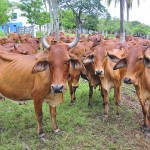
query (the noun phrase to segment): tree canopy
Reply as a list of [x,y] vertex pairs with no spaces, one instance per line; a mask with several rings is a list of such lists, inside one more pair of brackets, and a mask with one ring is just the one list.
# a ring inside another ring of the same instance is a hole
[[71,9],[69,10],[62,11],[60,12],[61,16],[60,14],[61,18],[61,25],[66,29],[74,29],[76,26],[75,20],[75,16],[72,11]]
[[8,15],[9,9],[9,1],[7,0],[0,0],[0,25],[2,25],[8,22],[8,20],[10,16]]
[[[32,24],[36,24],[41,25],[45,23],[49,22],[50,18],[49,20],[49,15],[46,14],[48,13],[44,13],[44,9],[43,2],[42,0],[21,0],[19,5],[18,7],[23,11],[22,15],[27,17],[28,18],[28,22]],[[46,19],[43,19],[44,18]]]
[[109,16],[109,14],[106,9],[101,3],[101,0],[75,0],[77,1],[73,0],[60,0],[60,2],[61,8],[66,9],[71,9],[74,14],[76,18],[76,24],[82,24],[82,19],[83,15],[91,15],[107,17]]
[[99,22],[98,17],[92,14],[90,15],[85,16],[85,20],[83,24],[83,26],[85,29],[92,30],[96,30],[94,31],[98,30],[98,26]]

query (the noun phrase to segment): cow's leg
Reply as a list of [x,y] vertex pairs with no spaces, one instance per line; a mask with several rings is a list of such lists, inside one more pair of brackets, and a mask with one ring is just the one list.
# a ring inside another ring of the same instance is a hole
[[[149,139],[150,139],[150,106],[149,106],[146,113],[144,120],[144,125],[145,137]],[[145,105],[145,107],[146,107],[146,106]]]
[[140,102],[141,105],[144,118],[144,123],[142,129],[145,131],[147,127],[147,118],[146,120],[147,110],[145,105],[145,101],[141,99],[140,100],[139,98]]
[[76,97],[75,93],[76,91],[76,87],[73,87],[73,97],[74,103],[76,101]]
[[114,102],[116,106],[116,114],[119,115],[119,109],[118,105],[119,107],[120,98],[121,84],[119,84],[115,86],[114,91]]
[[37,99],[35,100],[34,98],[34,107],[36,115],[36,116],[38,123],[38,127],[37,131],[38,137],[41,137],[39,138],[44,137],[45,137],[45,135],[42,128],[42,116],[43,118],[42,113],[42,100]]
[[103,103],[104,101],[104,117],[107,118],[108,116],[108,100],[109,102],[108,91],[107,90],[102,88],[104,97]]
[[49,106],[50,110],[51,119],[52,123],[52,129],[54,133],[59,135],[62,134],[62,133],[58,127],[57,128],[56,114],[56,107]]
[[146,120],[147,127],[150,131],[150,105],[148,108]]
[[103,104],[102,104],[104,107],[104,94],[103,89],[100,85],[101,89],[100,87],[101,91],[99,92],[101,92],[102,100],[103,100]]
[[71,80],[69,78],[68,83],[68,85],[70,93],[71,100],[70,101],[70,105],[73,105],[74,103],[74,90],[73,89]]
[[88,107],[91,107],[91,103],[93,94],[93,85],[92,87],[89,83],[89,96]]

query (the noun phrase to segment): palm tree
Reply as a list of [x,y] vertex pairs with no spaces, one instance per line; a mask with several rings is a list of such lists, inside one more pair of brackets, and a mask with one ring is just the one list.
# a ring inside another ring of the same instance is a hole
[[[115,2],[115,6],[118,5],[116,4],[120,2],[120,39],[121,41],[125,41],[125,37],[124,26],[124,12],[125,0],[113,0]],[[109,7],[110,3],[111,5],[112,0],[107,0],[106,1]]]
[[[132,7],[133,0],[126,0],[126,4],[127,16],[127,22],[129,22],[129,10],[133,8]],[[137,0],[137,3],[139,7],[140,1],[141,0]]]

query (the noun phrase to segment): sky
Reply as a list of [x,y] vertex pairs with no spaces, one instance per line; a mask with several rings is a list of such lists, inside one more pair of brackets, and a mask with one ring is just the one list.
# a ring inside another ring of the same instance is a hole
[[[150,25],[150,0],[140,0],[140,4],[138,7],[137,0],[133,0],[133,3],[132,8],[129,13],[130,13],[129,20],[130,21],[140,21],[140,22],[145,24]],[[108,7],[106,3],[105,4],[105,0],[102,0],[102,4],[106,7],[111,16],[114,17],[120,18],[120,12],[119,14],[120,8],[119,9],[120,5],[121,4],[117,4],[116,8],[114,3],[113,3]],[[125,9],[125,13],[124,17],[126,21],[126,11]]]
[[[150,25],[150,0],[140,0],[140,4],[138,7],[137,0],[133,0],[132,10],[131,8],[130,13],[129,21],[140,21],[140,22],[145,24]],[[108,7],[106,3],[105,4],[105,0],[102,0],[102,4],[106,7],[111,16],[114,17],[120,18],[120,14],[119,11],[120,13],[119,6],[121,5],[117,4],[116,8],[113,2],[109,7]],[[17,1],[17,2],[20,0],[9,0],[12,1]],[[126,21],[126,11],[125,13],[125,16],[124,17]]]

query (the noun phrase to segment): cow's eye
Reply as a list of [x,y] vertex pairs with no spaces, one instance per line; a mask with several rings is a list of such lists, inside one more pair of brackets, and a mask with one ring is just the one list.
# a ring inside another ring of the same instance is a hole
[[143,59],[144,58],[139,58],[139,61],[142,61]]
[[65,64],[69,64],[70,63],[70,59],[66,61]]

